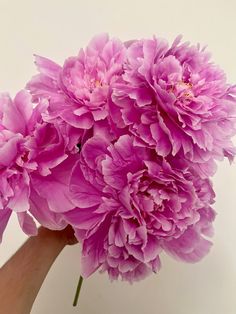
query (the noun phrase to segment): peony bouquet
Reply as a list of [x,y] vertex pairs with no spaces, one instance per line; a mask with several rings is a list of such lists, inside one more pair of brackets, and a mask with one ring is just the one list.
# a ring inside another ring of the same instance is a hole
[[117,39],[110,39],[106,33],[92,39],[86,48],[80,50],[77,56],[68,58],[63,66],[43,57],[35,56],[38,72],[16,96],[13,100],[7,93],[0,96],[0,239],[13,211],[17,215],[20,227],[28,235],[37,235],[35,220],[46,228],[59,231],[70,224],[82,248],[81,266],[83,279],[97,271],[106,272],[112,280],[120,278],[132,283],[160,270],[160,254],[165,252],[178,259],[187,262],[197,262],[207,254],[211,246],[209,239],[213,233],[212,224],[216,215],[212,207],[215,195],[210,178],[216,171],[217,161],[227,157],[232,162],[236,152],[231,140],[236,133],[236,87],[227,83],[225,73],[210,60],[210,54],[198,45],[194,46],[187,42],[182,43],[180,35],[170,46],[166,40],[157,38],[128,41],[124,43]]

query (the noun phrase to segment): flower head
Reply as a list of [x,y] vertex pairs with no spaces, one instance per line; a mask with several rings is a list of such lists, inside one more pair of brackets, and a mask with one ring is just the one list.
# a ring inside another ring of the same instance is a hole
[[125,49],[123,44],[117,39],[110,39],[106,33],[93,38],[85,50],[81,49],[78,56],[68,58],[65,62],[62,68],[50,60],[40,57],[35,58],[40,73],[28,83],[28,87],[33,95],[41,99],[45,98],[49,100],[49,112],[51,117],[58,116],[70,125],[77,128],[88,129],[92,127],[95,122],[105,119],[108,115],[107,102],[109,95],[111,86],[120,76],[123,71],[123,61],[125,54]]
[[[0,214],[2,218],[0,226],[0,235],[2,235],[7,222],[12,212],[16,212],[22,229],[27,233],[31,235],[37,232],[36,226],[31,214],[31,203],[37,197],[37,210],[33,209],[38,221],[49,226],[51,220],[51,227],[56,228],[60,228],[65,225],[61,218],[59,219],[55,213],[58,208],[51,200],[55,198],[54,190],[60,188],[57,185],[59,180],[55,178],[55,173],[60,167],[61,171],[68,156],[65,151],[65,143],[56,125],[45,123],[42,119],[42,114],[46,109],[45,105],[41,103],[34,108],[31,101],[31,96],[25,91],[20,91],[12,101],[8,94],[2,94],[0,98],[0,200]],[[47,190],[50,186],[47,182],[51,180],[51,196],[49,194],[46,200],[41,199],[43,198],[42,187]],[[41,214],[46,208],[41,206],[43,202],[47,203],[49,209],[48,213]],[[64,210],[67,210],[67,201],[64,205]],[[39,217],[47,216],[46,221]],[[68,211],[75,207],[70,205]],[[67,170],[66,178],[69,176]],[[61,189],[64,184],[61,183]]]
[[179,153],[188,160],[196,164],[208,164],[209,166],[202,175],[207,176],[213,174],[214,160],[221,159],[225,156],[232,160],[235,152],[231,139],[235,133],[236,101],[236,88],[227,84],[224,72],[210,61],[209,53],[197,46],[191,46],[187,43],[180,44],[180,37],[178,37],[170,48],[167,42],[161,39],[141,40],[132,42],[127,49],[127,55],[123,77],[123,82],[118,82],[113,90],[112,98],[111,113],[118,122],[119,127],[129,127],[130,132],[135,135],[137,144],[155,148],[158,155],[165,156],[171,154],[175,156]]
[[[78,208],[65,214],[67,221],[75,228],[77,237],[83,244],[83,275],[88,276],[99,267],[103,270],[107,270],[112,279],[122,278],[131,281],[138,280],[153,272],[157,272],[160,267],[159,253],[164,249],[172,253],[187,232],[193,234],[191,248],[188,248],[188,252],[198,250],[198,254],[186,258],[179,253],[179,257],[186,260],[197,261],[209,251],[210,243],[202,237],[204,227],[210,227],[215,214],[210,206],[213,202],[214,194],[209,180],[203,180],[191,172],[191,168],[181,169],[170,165],[166,159],[159,157],[151,150],[134,145],[133,138],[128,135],[123,135],[113,144],[107,143],[98,137],[91,138],[84,145],[81,152],[80,159],[73,171],[70,185],[73,201]],[[206,212],[211,212],[212,220],[202,219],[207,216]],[[202,220],[201,227],[194,228]]]

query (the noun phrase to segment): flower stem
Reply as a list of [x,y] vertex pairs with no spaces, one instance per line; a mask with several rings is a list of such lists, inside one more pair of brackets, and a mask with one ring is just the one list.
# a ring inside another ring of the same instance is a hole
[[73,306],[77,306],[78,301],[80,293],[81,287],[83,282],[83,278],[84,277],[80,276],[76,291],[73,303]]

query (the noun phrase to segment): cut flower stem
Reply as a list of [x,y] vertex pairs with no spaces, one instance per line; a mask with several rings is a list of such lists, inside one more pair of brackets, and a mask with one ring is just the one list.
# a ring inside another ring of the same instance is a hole
[[77,306],[80,293],[80,292],[82,285],[83,281],[83,277],[81,276],[80,276],[76,291],[73,303],[73,306]]

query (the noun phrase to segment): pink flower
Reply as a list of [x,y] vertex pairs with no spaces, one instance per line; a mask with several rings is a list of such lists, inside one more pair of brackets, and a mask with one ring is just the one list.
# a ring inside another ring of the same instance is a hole
[[[23,163],[26,157],[24,147],[25,142],[24,138],[29,131],[31,118],[33,109],[29,101],[29,97],[30,96],[23,92],[18,94],[13,103],[7,94],[1,95],[0,102],[0,211],[1,218],[0,231],[1,237],[12,210],[17,213],[20,224],[24,225],[24,218],[30,221],[29,225],[30,227],[25,230],[28,234],[36,234],[36,226],[32,218],[28,215],[29,205],[28,200],[30,192],[29,189],[29,179],[27,167],[21,167],[19,172],[19,164]],[[35,163],[28,163],[28,168],[35,168]]]
[[107,101],[111,87],[123,71],[122,65],[125,54],[125,49],[123,44],[117,39],[110,39],[106,33],[93,38],[85,50],[81,49],[78,56],[68,58],[65,62],[63,68],[46,58],[36,57],[36,61],[40,74],[33,78],[27,85],[35,99],[49,99],[49,113],[50,117],[58,117],[65,121],[71,126],[82,129],[88,129],[92,127],[95,122],[105,119],[108,115],[107,106]]
[[[32,217],[31,207],[30,203],[37,197],[37,204],[38,210],[34,209],[33,215],[36,216],[38,221],[55,229],[64,227],[66,224],[60,217],[60,220],[54,212],[61,209],[56,202],[60,203],[65,211],[75,208],[63,193],[68,190],[68,185],[66,181],[69,177],[69,171],[65,166],[66,160],[68,156],[65,151],[65,143],[56,125],[43,122],[42,117],[42,113],[46,110],[46,106],[41,102],[34,109],[31,100],[31,96],[25,91],[20,91],[12,101],[7,94],[2,94],[0,98],[0,219],[0,237],[1,237],[12,212],[16,212],[21,228],[29,235],[36,234],[37,230],[35,223]],[[41,199],[44,197],[43,189],[50,189],[51,190],[46,200]],[[42,214],[43,210],[48,210],[45,206],[41,207],[43,202],[47,202],[49,210],[47,214]],[[71,167],[74,156],[68,159]],[[40,219],[40,216],[48,216],[47,220]],[[54,197],[59,190],[61,194]],[[63,179],[59,180],[62,175],[66,175]],[[54,174],[60,171],[60,176]],[[54,189],[58,190],[53,194]]]
[[180,44],[180,37],[178,37],[170,48],[165,40],[158,39],[134,41],[128,44],[123,81],[114,85],[112,97],[113,103],[109,104],[111,116],[119,128],[128,127],[131,133],[135,135],[135,140],[138,145],[148,146],[156,149],[157,155],[166,156],[171,154],[177,158],[182,158],[182,156],[195,164],[203,176],[213,175],[216,167],[214,161],[221,159],[226,155],[231,161],[236,152],[230,138],[235,134],[236,100],[236,88],[227,84],[224,72],[210,61],[210,55],[198,46],[191,46],[187,43]]
[[[173,255],[187,261],[195,262],[204,256],[209,249],[211,243],[204,239],[205,231],[210,229],[214,217],[214,213],[210,206],[213,202],[214,194],[209,179],[202,180],[190,167],[182,168],[170,164],[166,159],[157,156],[154,151],[143,147],[134,146],[133,136],[125,135],[119,138],[114,145],[98,137],[94,137],[88,140],[82,148],[79,160],[73,171],[70,185],[73,201],[79,208],[65,213],[65,219],[74,227],[78,240],[82,241],[83,250],[82,255],[83,276],[87,277],[97,269],[106,270],[112,279],[122,278],[131,282],[143,278],[152,272],[157,272],[160,267],[159,253],[164,249]],[[189,234],[191,239],[184,248],[185,237]],[[207,215],[211,218],[206,219]]]

